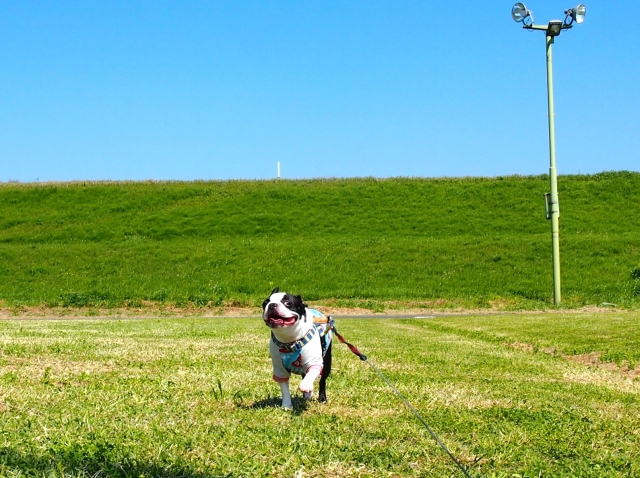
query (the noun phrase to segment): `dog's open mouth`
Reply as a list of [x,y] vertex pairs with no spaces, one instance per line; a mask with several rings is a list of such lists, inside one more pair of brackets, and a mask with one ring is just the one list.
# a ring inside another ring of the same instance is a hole
[[285,327],[293,325],[297,321],[297,316],[294,315],[290,316],[282,316],[274,310],[268,314],[265,318],[266,325],[270,327]]

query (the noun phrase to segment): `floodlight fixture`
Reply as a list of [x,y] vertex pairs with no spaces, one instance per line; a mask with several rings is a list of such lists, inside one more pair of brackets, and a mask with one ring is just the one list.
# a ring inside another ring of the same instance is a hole
[[547,36],[552,37],[558,36],[561,32],[564,26],[565,26],[562,21],[558,20],[553,20],[549,22],[549,23],[546,30]]
[[523,3],[519,2],[512,7],[512,17],[514,21],[519,23],[521,22],[525,25],[533,25],[533,16],[531,11],[527,9],[527,7]]
[[571,25],[574,23],[581,24],[584,20],[586,13],[586,7],[584,4],[580,4],[577,6],[569,9],[564,12],[566,16],[564,23],[566,25]]

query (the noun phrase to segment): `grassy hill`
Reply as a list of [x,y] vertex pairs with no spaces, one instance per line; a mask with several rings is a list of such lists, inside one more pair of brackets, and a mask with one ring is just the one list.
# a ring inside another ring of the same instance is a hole
[[[24,184],[0,184],[0,298],[6,306],[118,306],[151,303],[216,307],[224,304],[258,305],[274,285],[301,294],[310,301],[330,301],[344,305],[357,304],[375,308],[388,303],[475,307],[539,308],[552,306],[551,232],[545,217],[543,195],[549,188],[547,175],[529,177],[438,179],[337,179],[261,181],[158,182]],[[640,300],[640,173],[611,172],[594,175],[560,176],[559,181],[563,307],[573,307],[606,302],[634,308]]]

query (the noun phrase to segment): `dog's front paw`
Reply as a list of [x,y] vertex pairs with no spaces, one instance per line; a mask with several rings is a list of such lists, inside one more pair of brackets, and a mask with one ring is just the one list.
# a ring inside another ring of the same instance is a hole
[[314,388],[313,385],[313,381],[310,381],[302,380],[299,385],[299,389],[302,393],[306,395],[307,393],[310,394],[312,393]]

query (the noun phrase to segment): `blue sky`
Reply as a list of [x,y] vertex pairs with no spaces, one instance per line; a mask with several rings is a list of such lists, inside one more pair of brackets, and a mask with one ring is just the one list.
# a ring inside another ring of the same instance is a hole
[[[416,177],[529,175],[549,172],[544,33],[523,31],[510,17],[512,1],[461,2],[385,0],[321,1],[118,1],[43,1],[15,0],[0,3],[0,181],[261,179],[275,177],[280,161],[282,178],[411,176]],[[640,171],[640,99],[640,30],[625,10],[637,6],[637,1],[593,0],[587,3],[586,22],[558,37],[553,50],[558,174],[567,174],[622,170]],[[571,1],[532,0],[525,2],[539,24],[562,18]]]

